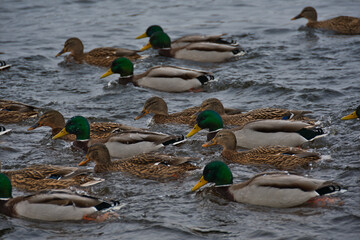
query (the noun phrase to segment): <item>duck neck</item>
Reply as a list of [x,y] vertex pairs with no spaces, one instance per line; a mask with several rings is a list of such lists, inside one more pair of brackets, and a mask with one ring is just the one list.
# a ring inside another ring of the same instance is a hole
[[163,49],[159,49],[158,51],[159,55],[167,57],[171,57],[171,48],[165,48]]
[[129,83],[129,82],[133,82],[133,75],[129,75],[127,76],[123,76],[119,77],[118,82],[120,85],[125,85]]
[[86,140],[78,140],[74,141],[72,147],[77,150],[81,150],[85,152],[86,154],[88,151],[89,140],[88,139]]
[[218,128],[220,129],[210,130],[209,131],[207,135],[207,141],[209,141],[213,139],[220,130],[222,130],[222,128]]

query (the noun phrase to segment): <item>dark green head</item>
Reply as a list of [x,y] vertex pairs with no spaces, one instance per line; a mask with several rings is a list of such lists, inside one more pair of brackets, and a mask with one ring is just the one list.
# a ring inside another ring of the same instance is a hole
[[133,73],[134,69],[133,64],[128,58],[122,57],[120,58],[118,58],[113,61],[109,70],[100,77],[100,78],[104,78],[112,74],[116,73],[120,74],[121,77],[129,77],[133,75]]
[[90,127],[89,123],[87,119],[81,116],[74,116],[66,122],[65,128],[64,128],[56,135],[51,139],[56,139],[66,135],[69,134],[75,134],[76,136],[76,140],[89,140],[90,138]]
[[209,129],[209,131],[214,131],[223,128],[223,121],[220,115],[216,112],[212,110],[205,110],[201,112],[200,113],[196,119],[197,125],[202,129]]
[[2,173],[0,173],[0,198],[12,198],[12,186],[10,181],[8,177]]
[[225,185],[232,184],[233,182],[233,177],[231,171],[227,165],[223,162],[219,161],[214,161],[209,163],[205,166],[205,167],[203,171],[203,176],[206,181],[209,182],[215,183],[217,185]]
[[171,48],[171,40],[169,36],[166,33],[162,32],[156,32],[154,33],[153,33],[147,45],[146,45],[139,51],[143,51],[152,47],[152,48],[157,49],[162,49]]
[[160,27],[162,26],[156,25],[152,25],[148,27],[146,31],[146,33],[147,37],[151,37],[154,33],[159,32],[164,32],[162,28]]

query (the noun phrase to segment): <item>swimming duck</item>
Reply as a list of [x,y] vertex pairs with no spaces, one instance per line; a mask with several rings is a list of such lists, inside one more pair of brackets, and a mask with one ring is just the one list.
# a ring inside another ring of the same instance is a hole
[[162,32],[156,32],[151,35],[148,44],[143,47],[140,51],[143,51],[150,48],[158,49],[159,54],[166,57],[196,61],[203,62],[211,62],[215,63],[220,62],[224,62],[230,60],[235,57],[244,55],[244,51],[238,47],[234,46],[227,45],[207,42],[203,42],[193,43],[180,47],[175,48],[171,46],[171,42],[170,38],[166,33]]
[[314,123],[311,119],[303,115],[310,113],[312,112],[310,111],[295,110],[291,110],[276,108],[263,108],[252,110],[246,113],[241,113],[241,111],[236,109],[230,111],[226,111],[221,101],[215,98],[211,98],[204,101],[201,106],[199,111],[191,117],[195,120],[197,115],[202,111],[207,110],[212,110],[218,113],[222,118],[224,125],[231,125],[242,126],[246,123],[254,120],[261,119],[275,119],[294,120],[305,121],[309,123]]
[[238,184],[233,184],[233,176],[228,166],[224,163],[220,161],[214,161],[207,164],[203,171],[203,175],[200,180],[192,189],[193,192],[209,182],[211,183],[215,183],[215,191],[230,200],[243,203],[271,207],[282,208],[299,206],[314,198],[339,191],[341,188],[337,183],[329,181],[321,180],[290,174],[286,172],[267,172],[258,174],[246,181]]
[[360,104],[356,109],[355,111],[348,115],[341,118],[341,120],[346,120],[360,118]]
[[99,213],[99,211],[109,209],[119,204],[119,201],[105,202],[97,198],[85,195],[81,195],[65,190],[56,190],[38,193],[26,196],[12,197],[12,187],[11,182],[8,177],[1,173],[0,174],[0,213],[13,217],[47,221],[63,221],[72,220],[93,219],[95,214]]
[[[106,122],[94,122],[90,124],[90,138],[95,139],[103,139],[110,136],[114,131],[119,132],[131,130],[138,130],[140,131],[145,129],[136,128],[118,123]],[[40,127],[47,126],[52,129],[52,136],[54,136],[60,132],[65,126],[65,120],[62,114],[55,110],[50,110],[43,113],[35,124],[28,128],[28,131],[30,131]],[[74,141],[76,139],[75,135],[67,135],[62,137],[63,140]]]
[[119,83],[125,84],[131,82],[136,86],[148,88],[166,92],[179,92],[194,91],[202,87],[206,83],[210,80],[214,80],[214,76],[211,73],[199,70],[190,69],[172,66],[156,66],[149,69],[145,72],[141,74],[137,75],[133,75],[133,63],[126,58],[119,58],[114,60],[109,70],[100,77],[104,78],[114,73],[120,74]]
[[187,124],[194,125],[196,117],[195,113],[199,112],[204,103],[213,102],[220,103],[222,107],[221,111],[225,114],[236,114],[242,112],[236,109],[224,108],[222,104],[218,99],[214,98],[207,99],[203,102],[201,107],[192,107],[184,110],[180,112],[169,114],[168,109],[166,102],[161,98],[156,96],[150,98],[145,102],[144,107],[140,115],[139,115],[134,119],[137,120],[150,113],[154,114],[152,119],[155,123],[160,124],[168,123]]
[[336,32],[341,34],[345,34],[352,35],[360,34],[360,18],[353,17],[347,16],[341,16],[337,17],[327,20],[321,21],[317,21],[317,14],[316,10],[312,7],[305,7],[300,14],[299,14],[291,19],[291,20],[295,20],[300,18],[304,18],[308,19],[308,24],[307,22],[306,26],[312,28],[316,28],[335,31]]
[[37,116],[39,109],[33,106],[32,106],[18,102],[2,99],[0,99],[0,123],[17,123]]
[[93,170],[98,173],[103,172],[116,171],[127,172],[141,178],[160,180],[182,177],[188,171],[194,170],[199,168],[188,162],[192,159],[191,158],[183,157],[178,157],[161,154],[152,154],[150,153],[137,155],[132,157],[122,159],[114,161],[111,161],[110,155],[107,147],[103,144],[93,144],[89,149],[85,160],[79,163],[80,166],[86,165],[90,161],[94,161],[96,164]]
[[[221,34],[219,35],[194,35],[184,36],[177,39],[171,42],[171,45],[173,48],[182,47],[191,43],[202,42],[211,42],[221,44],[226,44],[234,46],[238,44],[234,41],[229,42],[222,38],[222,37],[226,35],[227,34]],[[139,36],[135,38],[138,39],[144,38],[148,37],[151,37],[153,33],[158,32],[164,32],[161,26],[157,25],[152,25],[147,28],[146,32]]]
[[50,165],[33,165],[27,167],[23,169],[14,170],[2,171],[2,173],[11,178],[11,181],[15,187],[22,190],[31,191],[35,191],[55,189],[66,189],[72,186],[88,187],[101,182],[105,180],[98,178],[94,178],[88,175],[93,171],[85,169],[79,169],[75,167],[69,167]]
[[[277,146],[277,145],[293,147],[299,146],[306,142],[308,142],[325,135],[322,129],[318,128],[304,122],[298,121],[272,120],[254,120],[256,121],[249,122],[240,127],[231,129],[235,134],[237,142],[237,146],[249,149],[261,146]],[[198,115],[196,119],[196,123],[192,130],[187,134],[187,138],[195,134],[202,129],[209,129],[209,132],[207,140],[209,141],[215,136],[217,132],[223,128],[223,122],[221,116],[213,110],[205,110]]]
[[109,150],[111,157],[120,158],[130,157],[139,154],[155,151],[167,145],[183,140],[183,136],[176,136],[142,130],[135,130],[123,131],[119,133],[115,133],[104,139],[90,139],[90,127],[87,119],[81,116],[75,116],[68,120],[64,128],[56,135],[51,139],[56,139],[69,134],[76,134],[76,141],[72,142],[74,147],[82,150],[86,153],[88,151],[88,147],[95,143],[99,142],[104,143]]
[[228,130],[220,130],[213,139],[206,143],[201,146],[208,147],[217,144],[223,146],[223,150],[221,154],[225,159],[231,162],[243,164],[256,165],[271,165],[281,170],[290,170],[300,166],[300,167],[304,167],[308,166],[310,162],[320,159],[319,155],[317,153],[309,152],[302,150],[298,148],[279,146],[258,147],[250,150],[246,151],[237,152],[236,147],[237,144],[235,135],[232,131]]
[[141,56],[137,54],[138,51],[120,48],[106,47],[96,48],[90,51],[91,52],[84,53],[84,47],[82,41],[78,38],[70,38],[65,41],[64,48],[55,56],[57,57],[67,52],[70,52],[70,55],[66,57],[66,61],[70,61],[74,60],[75,62],[80,64],[84,62],[89,63],[87,64],[94,65],[104,67],[109,67],[115,58],[124,57],[131,59],[129,60],[134,60],[140,58]]

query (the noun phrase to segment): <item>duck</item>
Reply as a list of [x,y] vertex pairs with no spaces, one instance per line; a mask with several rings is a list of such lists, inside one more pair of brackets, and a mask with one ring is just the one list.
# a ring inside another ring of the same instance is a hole
[[241,113],[241,111],[236,109],[225,108],[219,100],[215,98],[210,98],[203,101],[201,107],[194,107],[188,108],[180,112],[169,114],[167,104],[162,98],[157,96],[153,96],[146,100],[141,114],[135,117],[135,121],[139,119],[150,113],[154,115],[152,119],[154,123],[161,124],[171,123],[174,124],[185,124],[194,125],[195,123],[196,116],[195,114],[199,112],[202,107],[205,103],[215,102],[221,104],[222,108],[221,111],[225,114],[230,114],[228,115],[234,114]]
[[[262,146],[275,146],[279,145],[283,146],[294,147],[300,146],[305,143],[324,136],[326,135],[322,129],[301,121],[291,121],[267,119],[269,120],[257,120],[249,122],[240,127],[232,128],[231,131],[233,131],[236,137],[238,147],[249,149]],[[186,135],[186,138],[191,137],[202,129],[210,129],[206,139],[209,141],[215,136],[217,132],[223,128],[223,122],[221,116],[213,110],[204,110],[196,117],[196,123],[192,130]]]
[[237,144],[235,135],[232,131],[223,129],[218,132],[213,139],[206,143],[201,146],[208,147],[214,145],[220,145],[224,148],[221,154],[228,162],[249,165],[270,165],[280,170],[292,170],[298,167],[307,167],[312,162],[321,158],[318,153],[310,152],[306,151],[299,148],[280,146],[275,146],[257,147],[250,150],[237,152],[236,148]]
[[225,62],[230,60],[236,57],[244,55],[245,53],[240,47],[236,46],[227,45],[208,42],[199,42],[188,44],[184,46],[174,48],[171,44],[171,40],[169,36],[164,32],[156,32],[151,35],[149,42],[140,50],[141,52],[150,48],[158,49],[159,55],[167,57],[200,62],[207,62],[216,63]]
[[74,116],[66,122],[65,127],[56,135],[51,139],[56,139],[69,134],[76,134],[76,139],[73,143],[73,148],[82,150],[87,154],[88,147],[97,142],[104,143],[109,150],[111,157],[120,158],[130,157],[139,154],[158,150],[167,145],[174,144],[178,144],[185,138],[182,136],[177,136],[142,130],[132,130],[119,132],[115,132],[107,138],[101,139],[90,139],[90,128],[88,120],[82,116]]
[[71,53],[64,59],[69,62],[73,61],[79,64],[86,62],[88,64],[103,67],[110,67],[112,61],[119,57],[125,57],[131,60],[137,59],[141,57],[138,53],[138,51],[121,48],[105,47],[96,48],[84,54],[84,47],[82,41],[78,38],[74,37],[66,40],[64,47],[56,56],[57,57],[67,52]]
[[356,109],[356,110],[352,112],[352,113],[341,118],[341,120],[347,120],[360,118],[360,104]]
[[10,132],[13,130],[11,129],[7,129],[3,126],[0,126],[0,136]]
[[212,73],[204,71],[173,66],[156,66],[152,67],[142,74],[137,75],[133,75],[133,70],[134,68],[132,62],[126,58],[118,58],[112,62],[111,67],[107,72],[103,74],[100,78],[104,78],[115,73],[120,74],[119,84],[125,84],[132,82],[136,86],[152,89],[165,92],[176,92],[199,91],[205,84],[214,79]]
[[215,183],[215,191],[222,196],[232,201],[248,204],[277,208],[286,208],[299,206],[311,201],[322,196],[324,196],[341,191],[341,186],[336,182],[304,177],[286,172],[266,172],[257,174],[245,182],[233,184],[233,177],[230,169],[224,162],[218,161],[212,161],[205,166],[202,177],[199,181],[192,189],[192,191],[196,191],[207,183]]
[[[40,117],[37,122],[27,129],[29,131],[42,127],[46,127],[46,126],[51,128],[51,135],[54,136],[60,132],[65,126],[65,120],[63,115],[59,111],[53,110],[48,110],[43,113]],[[108,122],[91,122],[90,125],[90,137],[93,139],[103,139],[109,137],[114,131],[119,132],[131,130],[137,130],[141,131],[145,129],[143,129],[125,125],[124,124]],[[76,136],[71,134],[61,137],[61,139],[69,141],[75,141]]]
[[80,169],[76,167],[70,167],[51,165],[32,165],[22,169],[2,171],[2,174],[4,174],[10,178],[13,185],[18,189],[32,192],[34,191],[38,191],[56,189],[66,189],[72,187],[86,187],[94,185],[104,181],[105,179],[95,178],[88,175],[93,171],[86,169]]
[[8,124],[13,123],[18,123],[38,116],[39,108],[33,106],[18,102],[4,99],[0,99],[0,123]]
[[184,176],[186,172],[197,169],[199,168],[189,162],[193,158],[172,156],[163,154],[152,153],[140,154],[132,157],[111,161],[111,157],[107,147],[104,144],[98,143],[89,147],[85,160],[79,163],[79,166],[85,166],[89,161],[94,161],[96,165],[94,167],[94,172],[98,173],[119,171],[122,172],[127,172],[140,178],[157,180],[176,179]]
[[353,17],[347,16],[341,16],[326,20],[322,21],[317,21],[317,14],[316,10],[312,7],[308,6],[310,7],[305,7],[301,12],[301,13],[291,19],[291,20],[295,20],[301,18],[305,18],[309,21],[306,25],[306,26],[311,28],[315,28],[334,31],[340,34],[351,35],[355,35],[360,34],[360,18]]
[[[238,45],[236,41],[226,41],[226,40],[222,38],[227,34],[221,34],[217,35],[190,35],[181,37],[171,42],[171,45],[173,48],[182,47],[191,43],[204,42],[211,42],[221,44],[233,45],[234,46]],[[158,32],[164,32],[162,27],[158,25],[152,25],[147,28],[146,32],[136,37],[136,39],[140,39],[148,37],[151,37],[153,33]]]
[[290,110],[278,108],[261,108],[252,110],[248,112],[244,113],[237,109],[225,109],[223,105],[219,99],[211,98],[206,100],[202,103],[198,112],[191,117],[195,120],[197,115],[202,111],[207,110],[212,110],[218,113],[222,118],[224,125],[242,126],[246,123],[254,120],[261,119],[275,119],[292,120],[305,121],[311,124],[315,123],[313,120],[303,115],[313,112],[302,110]]
[[67,221],[90,220],[94,220],[98,218],[97,214],[101,214],[101,211],[115,209],[115,207],[120,205],[119,201],[106,202],[98,198],[82,194],[82,195],[66,190],[55,190],[43,191],[25,196],[12,197],[12,185],[10,179],[4,174],[0,173],[0,213],[12,217],[45,221]]

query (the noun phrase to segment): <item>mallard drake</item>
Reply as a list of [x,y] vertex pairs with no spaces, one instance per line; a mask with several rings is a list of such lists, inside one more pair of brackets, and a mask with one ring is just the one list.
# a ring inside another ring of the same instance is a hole
[[68,120],[64,128],[56,135],[51,139],[56,139],[69,134],[76,134],[76,141],[72,142],[74,147],[82,150],[86,153],[88,151],[88,147],[97,142],[104,143],[109,150],[111,157],[120,158],[130,157],[139,154],[155,151],[167,145],[183,140],[183,136],[176,136],[142,130],[132,130],[115,133],[104,139],[90,139],[90,127],[87,119],[81,116],[75,116]]
[[222,104],[218,99],[214,98],[207,99],[202,103],[201,107],[192,107],[184,110],[180,112],[169,114],[168,109],[166,102],[161,98],[156,96],[150,98],[145,102],[144,107],[140,115],[139,115],[134,119],[137,120],[150,113],[154,114],[153,121],[158,124],[170,123],[187,124],[194,125],[196,117],[195,113],[199,112],[205,103],[212,102],[220,103],[222,107],[222,111],[226,114],[236,114],[242,112],[236,109],[224,108]]
[[30,219],[48,221],[60,221],[73,220],[92,219],[95,214],[102,210],[109,209],[115,206],[119,205],[119,201],[105,202],[97,198],[85,195],[81,195],[65,190],[56,190],[38,193],[26,196],[12,197],[12,186],[8,177],[1,173],[0,174],[0,212],[8,216],[13,217]]
[[141,178],[149,179],[162,180],[182,177],[188,171],[194,170],[199,168],[188,162],[192,159],[191,158],[185,157],[178,157],[161,154],[152,154],[150,153],[137,155],[132,157],[122,159],[114,161],[111,161],[110,155],[107,147],[103,144],[93,144],[89,149],[85,160],[79,163],[80,166],[86,165],[90,160],[95,162],[94,172],[98,173],[103,172],[116,171],[127,172]]
[[[125,125],[119,123],[105,122],[94,122],[90,124],[90,138],[95,139],[103,139],[109,137],[114,131],[119,132],[131,130],[137,130],[141,131],[145,129],[141,129]],[[54,136],[60,132],[65,126],[65,120],[62,114],[55,110],[50,110],[43,113],[35,124],[28,128],[28,131],[30,131],[40,127],[49,126],[52,130],[52,136]],[[75,135],[67,135],[62,137],[63,140],[75,141],[76,137]]]
[[250,165],[271,165],[281,170],[290,170],[300,166],[300,167],[304,167],[308,166],[310,162],[320,159],[319,154],[312,152],[308,152],[304,150],[298,148],[279,146],[263,147],[259,147],[246,151],[237,152],[236,147],[237,146],[235,134],[229,130],[220,130],[213,139],[206,143],[201,146],[207,147],[218,144],[222,146],[223,150],[221,154],[225,159],[231,162]]
[[341,118],[341,120],[346,120],[360,118],[360,104],[356,109],[355,111],[348,115]]
[[23,169],[3,171],[1,172],[11,178],[11,181],[15,187],[22,190],[31,191],[35,191],[55,189],[66,189],[73,186],[87,187],[104,181],[103,179],[98,178],[94,178],[88,175],[93,171],[85,169],[79,169],[75,167],[69,167],[50,165],[32,165],[34,166],[29,166]]
[[104,78],[114,73],[120,74],[119,83],[125,84],[131,82],[136,86],[148,88],[166,92],[183,92],[190,91],[201,88],[207,82],[214,79],[214,77],[211,73],[199,70],[190,69],[172,66],[156,66],[149,69],[145,72],[141,74],[137,75],[133,75],[133,66],[132,62],[125,58],[119,58],[114,60],[109,70],[100,77]]
[[274,119],[293,120],[306,121],[312,123],[313,121],[309,118],[304,115],[312,112],[310,111],[295,110],[291,110],[276,108],[263,108],[252,110],[246,113],[241,113],[241,111],[236,109],[230,110],[225,109],[221,101],[215,98],[211,98],[204,101],[201,106],[198,112],[191,117],[195,120],[197,115],[202,111],[207,110],[212,110],[218,113],[222,118],[224,125],[231,125],[242,126],[246,123],[254,120],[261,119]]
[[209,182],[211,183],[215,183],[215,190],[223,196],[233,201],[249,204],[280,208],[293,207],[301,205],[314,198],[339,191],[341,188],[337,183],[329,181],[321,180],[290,174],[287,172],[267,172],[258,174],[246,181],[238,184],[233,184],[233,176],[228,166],[224,163],[220,161],[214,161],[207,164],[203,171],[203,175],[200,180],[192,189],[193,192]]
[[0,99],[0,123],[17,123],[37,116],[39,109],[33,106],[32,106],[18,102],[2,99]]
[[109,67],[116,58],[123,57],[129,58],[130,60],[134,60],[140,58],[141,56],[137,54],[138,51],[121,48],[106,47],[96,48],[90,51],[91,52],[84,53],[84,47],[82,41],[78,38],[70,38],[65,41],[64,48],[55,56],[57,57],[67,52],[70,52],[70,55],[66,57],[66,61],[74,61],[80,64],[85,62],[89,64],[104,67]]
[[[171,46],[174,48],[181,47],[187,45],[191,43],[202,42],[211,42],[220,44],[224,44],[233,45],[233,46],[237,45],[236,41],[233,41],[229,42],[222,38],[227,34],[221,34],[219,35],[194,35],[184,36],[177,39],[171,42]],[[135,38],[138,39],[144,38],[148,37],[151,37],[153,33],[158,32],[164,32],[161,26],[157,25],[152,25],[147,28],[146,32]]]
[[312,7],[305,7],[301,12],[301,13],[291,19],[291,20],[295,20],[300,18],[304,18],[308,19],[308,24],[307,22],[306,26],[312,28],[316,28],[335,31],[336,32],[342,34],[353,35],[360,34],[360,18],[353,17],[347,16],[341,16],[337,17],[327,20],[321,21],[317,21],[317,14],[316,10]]
[[[256,121],[249,122],[240,127],[231,129],[235,134],[237,142],[237,146],[249,149],[261,146],[277,146],[277,145],[293,147],[299,146],[305,143],[326,135],[321,128],[315,128],[311,125],[304,122],[298,121],[274,120],[254,120]],[[216,134],[220,130],[223,128],[223,122],[221,116],[213,110],[204,110],[196,117],[196,123],[192,130],[187,134],[187,138],[195,134],[202,129],[209,129],[208,141],[212,139]]]
[[207,42],[203,42],[193,43],[180,47],[175,48],[171,46],[171,42],[170,38],[166,33],[162,32],[156,32],[151,35],[150,40],[140,51],[143,51],[150,48],[158,49],[160,55],[167,57],[203,62],[224,62],[229,60],[235,57],[244,55],[244,51],[238,47],[234,46],[227,45]]

